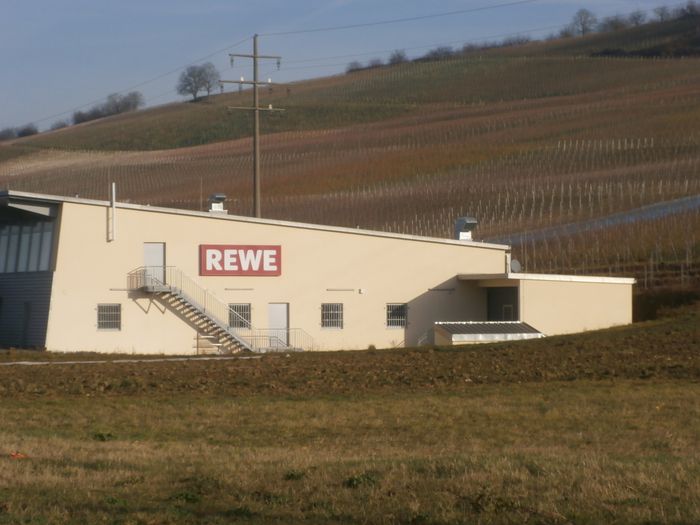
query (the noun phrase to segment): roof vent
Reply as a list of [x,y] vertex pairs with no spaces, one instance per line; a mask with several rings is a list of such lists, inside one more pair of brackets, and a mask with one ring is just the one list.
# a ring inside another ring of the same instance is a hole
[[455,226],[455,239],[460,240],[465,240],[469,241],[472,240],[472,230],[474,230],[478,223],[477,219],[473,217],[460,217],[456,219]]
[[224,202],[226,199],[226,195],[222,193],[215,193],[210,196],[209,199],[210,206],[209,211],[211,213],[220,213],[227,214],[228,212],[224,207]]

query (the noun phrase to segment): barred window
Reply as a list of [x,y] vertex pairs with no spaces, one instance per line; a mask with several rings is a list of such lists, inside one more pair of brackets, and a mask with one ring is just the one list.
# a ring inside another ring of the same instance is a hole
[[97,328],[100,330],[121,330],[121,304],[98,304],[97,311]]
[[407,327],[407,303],[388,303],[386,309],[386,321],[387,327]]
[[229,328],[238,328],[247,329],[251,328],[251,303],[233,303],[229,305]]
[[343,328],[343,303],[323,303],[321,306],[321,326],[324,328]]

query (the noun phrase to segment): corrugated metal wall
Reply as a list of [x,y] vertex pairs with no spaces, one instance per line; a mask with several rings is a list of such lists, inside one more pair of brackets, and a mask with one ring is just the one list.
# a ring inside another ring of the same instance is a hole
[[52,284],[53,272],[20,272],[22,273],[0,274],[0,347],[45,347]]

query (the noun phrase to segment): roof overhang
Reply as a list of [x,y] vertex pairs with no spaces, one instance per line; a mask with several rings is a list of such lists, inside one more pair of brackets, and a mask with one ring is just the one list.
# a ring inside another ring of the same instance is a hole
[[16,210],[33,215],[44,217],[52,218],[56,217],[58,213],[59,203],[54,201],[23,197],[14,195],[7,190],[0,190],[0,208],[6,208]]

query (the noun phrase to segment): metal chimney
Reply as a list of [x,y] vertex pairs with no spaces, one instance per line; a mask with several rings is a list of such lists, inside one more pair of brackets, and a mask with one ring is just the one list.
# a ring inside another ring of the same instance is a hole
[[460,217],[456,219],[455,226],[455,239],[460,240],[464,240],[468,241],[472,240],[472,232],[476,227],[478,223],[477,219],[473,217]]
[[210,207],[208,211],[211,213],[220,213],[227,214],[228,212],[224,207],[224,202],[226,199],[226,195],[222,193],[214,193],[209,198]]

